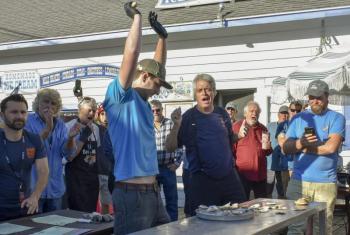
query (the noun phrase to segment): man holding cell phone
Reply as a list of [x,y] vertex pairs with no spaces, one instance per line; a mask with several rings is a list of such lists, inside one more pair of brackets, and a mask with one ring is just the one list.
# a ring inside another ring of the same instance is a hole
[[[345,119],[343,115],[328,108],[329,87],[323,80],[314,80],[309,85],[306,94],[309,100],[310,109],[295,115],[291,121],[286,136],[287,140],[283,145],[283,151],[287,154],[294,154],[294,167],[292,177],[287,190],[287,198],[296,200],[302,197],[308,197],[312,201],[327,202],[327,234],[332,234],[332,228],[333,212],[337,194],[337,169],[338,150],[345,137]],[[306,224],[304,223],[294,224],[289,227],[288,234],[302,234]],[[314,234],[318,234],[317,230]]]

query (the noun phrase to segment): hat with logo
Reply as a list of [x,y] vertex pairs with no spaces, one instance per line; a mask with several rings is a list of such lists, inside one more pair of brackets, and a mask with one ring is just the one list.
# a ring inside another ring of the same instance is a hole
[[309,95],[317,97],[319,97],[326,93],[328,94],[329,92],[329,87],[327,83],[321,80],[315,80],[311,82],[310,82],[305,95]]
[[231,101],[226,104],[225,109],[231,108],[236,110],[237,111],[238,111],[237,106],[233,101]]
[[288,106],[284,105],[279,108],[279,113],[288,113]]
[[162,86],[168,89],[172,89],[174,87],[167,82],[165,80],[166,71],[164,65],[152,59],[144,59],[139,62],[137,66],[137,70],[147,72],[155,76],[156,77],[160,78],[160,82]]

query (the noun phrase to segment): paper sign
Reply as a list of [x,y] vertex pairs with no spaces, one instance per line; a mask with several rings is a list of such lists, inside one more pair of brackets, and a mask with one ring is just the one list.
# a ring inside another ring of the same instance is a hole
[[58,215],[49,215],[47,216],[32,218],[33,222],[47,224],[59,226],[63,226],[67,224],[73,223],[79,220],[77,219],[79,218],[74,218],[66,217]]
[[16,233],[31,229],[33,228],[31,227],[19,225],[8,223],[1,223],[0,226],[0,234],[2,235]]

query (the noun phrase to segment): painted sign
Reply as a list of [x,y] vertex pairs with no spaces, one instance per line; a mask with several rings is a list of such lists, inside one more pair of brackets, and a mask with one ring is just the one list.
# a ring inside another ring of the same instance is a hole
[[40,76],[40,87],[42,88],[64,83],[70,81],[78,79],[91,78],[104,77],[114,78],[118,75],[119,69],[118,67],[109,65],[102,64],[100,65],[92,65],[77,67],[57,72],[44,75]]
[[158,2],[155,8],[162,9],[167,9],[185,7],[189,7],[199,5],[206,5],[210,4],[227,2],[231,2],[233,0],[158,0]]
[[1,87],[4,93],[10,93],[16,88],[22,92],[20,93],[36,93],[39,88],[40,88],[39,79],[39,74],[35,71],[25,71],[23,72],[10,72],[2,74],[0,82],[1,83]]
[[161,88],[159,95],[154,95],[151,99],[156,99],[162,101],[160,102],[177,101],[192,101],[193,99],[193,94],[192,81],[180,81],[178,82],[169,82],[173,87],[173,89],[171,90],[166,89],[162,87]]

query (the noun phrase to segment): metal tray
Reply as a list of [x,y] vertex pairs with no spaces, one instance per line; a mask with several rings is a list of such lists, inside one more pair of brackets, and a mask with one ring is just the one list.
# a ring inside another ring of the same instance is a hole
[[208,212],[203,210],[197,209],[196,212],[196,216],[201,219],[209,220],[222,221],[236,221],[252,219],[254,216],[254,211],[250,210],[243,214],[235,215],[228,215],[230,216],[222,215],[216,215],[210,212]]

